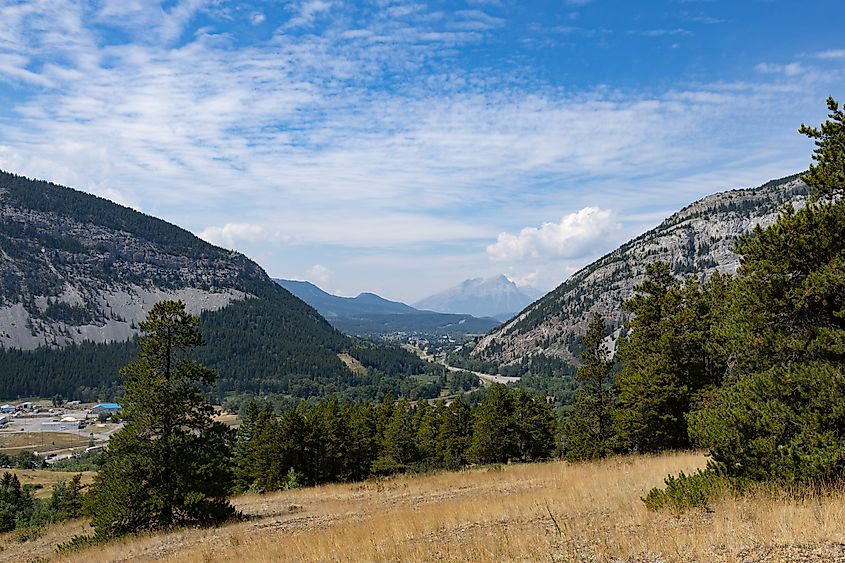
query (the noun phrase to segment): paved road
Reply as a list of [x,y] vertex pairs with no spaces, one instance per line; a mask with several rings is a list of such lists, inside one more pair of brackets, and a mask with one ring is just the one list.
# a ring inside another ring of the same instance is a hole
[[447,370],[454,372],[459,372],[464,371],[472,374],[479,378],[482,384],[486,386],[495,383],[499,383],[503,384],[514,383],[520,381],[521,377],[504,376],[479,372],[451,366],[444,363],[440,362]]
[[521,377],[504,376],[493,374],[489,374],[451,366],[445,363],[445,360],[438,360],[433,356],[427,354],[419,348],[408,344],[406,348],[415,353],[422,359],[440,364],[450,371],[455,372],[459,372],[464,371],[472,374],[479,378],[482,384],[486,386],[495,383],[499,383],[503,384],[514,383],[520,381]]

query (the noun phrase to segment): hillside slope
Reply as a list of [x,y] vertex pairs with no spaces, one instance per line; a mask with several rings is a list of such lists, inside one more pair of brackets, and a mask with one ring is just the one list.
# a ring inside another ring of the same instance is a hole
[[734,190],[710,195],[684,208],[665,220],[657,227],[630,241],[577,272],[554,290],[528,307],[518,315],[479,340],[470,354],[473,358],[501,365],[519,362],[527,356],[543,354],[574,362],[576,343],[594,313],[600,312],[611,326],[619,327],[625,320],[621,305],[633,294],[633,288],[642,281],[646,265],[651,262],[662,261],[669,263],[676,274],[697,274],[706,277],[716,271],[734,273],[740,263],[733,251],[734,240],[739,236],[751,232],[755,225],[767,226],[774,222],[781,207],[789,201],[801,205],[808,196],[808,187],[795,175],[766,183],[758,188]]
[[[138,324],[157,300],[182,299],[193,313],[201,313],[201,328],[208,344],[196,352],[199,359],[220,373],[219,390],[277,393],[306,397],[347,391],[351,387],[368,387],[365,396],[376,397],[388,391],[398,392],[399,375],[422,372],[423,362],[405,351],[350,339],[333,328],[315,310],[275,283],[259,266],[241,254],[214,247],[181,228],[98,197],[61,186],[0,172],[0,371],[0,394],[7,398],[26,395],[81,397],[113,396],[118,386],[118,369],[135,354],[135,344],[130,339],[138,333]],[[348,352],[372,370],[369,378],[356,377],[337,355]]]
[[169,298],[183,300],[192,312],[221,309],[233,300],[255,295],[259,287],[268,285],[268,279],[259,266],[240,254],[218,248],[171,224],[88,194],[60,186],[0,172],[0,342],[0,347],[30,349],[43,345],[60,346],[83,341],[101,342],[126,340],[137,332],[137,324],[156,301]]

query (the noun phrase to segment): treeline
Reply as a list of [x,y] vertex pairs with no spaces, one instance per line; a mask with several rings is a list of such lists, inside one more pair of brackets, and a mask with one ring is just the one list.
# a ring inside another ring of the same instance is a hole
[[[564,430],[564,448],[569,459],[585,459],[617,452],[649,452],[694,446],[708,448],[713,460],[708,473],[735,480],[772,481],[787,484],[825,484],[845,479],[845,250],[845,116],[836,102],[829,98],[830,119],[818,129],[802,125],[801,131],[816,140],[815,163],[802,178],[814,190],[810,202],[798,210],[787,204],[774,224],[739,239],[734,247],[742,262],[736,276],[714,275],[704,283],[694,277],[678,281],[664,263],[649,265],[645,280],[624,307],[634,315],[617,349],[621,370],[615,378],[602,343],[605,331],[601,317],[595,318],[585,339],[584,363],[576,376],[583,382]],[[712,483],[710,476],[698,476],[696,483]]]
[[373,475],[382,475],[413,470],[456,469],[470,463],[504,463],[510,461],[534,461],[548,458],[555,453],[557,424],[553,409],[545,400],[524,390],[494,385],[485,399],[474,407],[460,397],[448,404],[441,402],[432,405],[425,401],[414,404],[388,396],[380,403],[349,403],[330,397],[311,407],[303,403],[279,416],[268,410],[259,410],[253,403],[243,414],[236,441],[234,460],[237,487],[241,490],[267,491],[328,482],[361,480]]
[[[266,297],[237,301],[220,310],[204,312],[200,318],[201,327],[207,344],[192,351],[193,358],[220,373],[218,385],[210,391],[218,402],[229,394],[285,395],[297,400],[334,394],[353,400],[380,400],[389,393],[415,399],[437,397],[443,388],[411,378],[429,372],[427,363],[401,347],[350,338],[335,330],[311,308],[279,287],[269,289]],[[36,350],[0,349],[0,362],[3,372],[0,382],[0,395],[7,398],[58,395],[70,399],[89,401],[117,399],[121,391],[119,369],[137,354],[137,342],[97,344],[88,342],[59,348],[42,347]],[[353,374],[337,355],[344,352],[349,353],[367,369],[367,374]]]

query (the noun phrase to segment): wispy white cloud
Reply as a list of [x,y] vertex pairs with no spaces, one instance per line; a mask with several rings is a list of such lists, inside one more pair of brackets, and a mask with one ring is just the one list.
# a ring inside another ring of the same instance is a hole
[[328,13],[332,9],[333,2],[326,0],[301,0],[291,4],[290,8],[294,15],[288,22],[286,27],[307,27],[312,25],[317,18]]
[[831,49],[816,53],[815,56],[816,58],[824,60],[834,60],[845,59],[845,49]]
[[754,67],[755,71],[766,74],[782,74],[786,76],[796,76],[806,72],[806,68],[799,62],[793,62],[786,64],[760,63]]
[[637,30],[627,32],[632,35],[640,35],[646,37],[682,36],[691,36],[694,34],[689,30],[681,28],[674,28],[670,29],[659,29]]

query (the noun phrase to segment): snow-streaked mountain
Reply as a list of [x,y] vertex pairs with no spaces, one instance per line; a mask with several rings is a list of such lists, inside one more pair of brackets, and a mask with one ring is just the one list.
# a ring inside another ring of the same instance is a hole
[[512,281],[502,274],[491,278],[475,278],[466,280],[455,286],[439,293],[432,295],[413,304],[415,308],[440,312],[468,314],[479,317],[491,317],[503,320],[509,318],[529,305],[535,299],[527,292],[522,290]]

